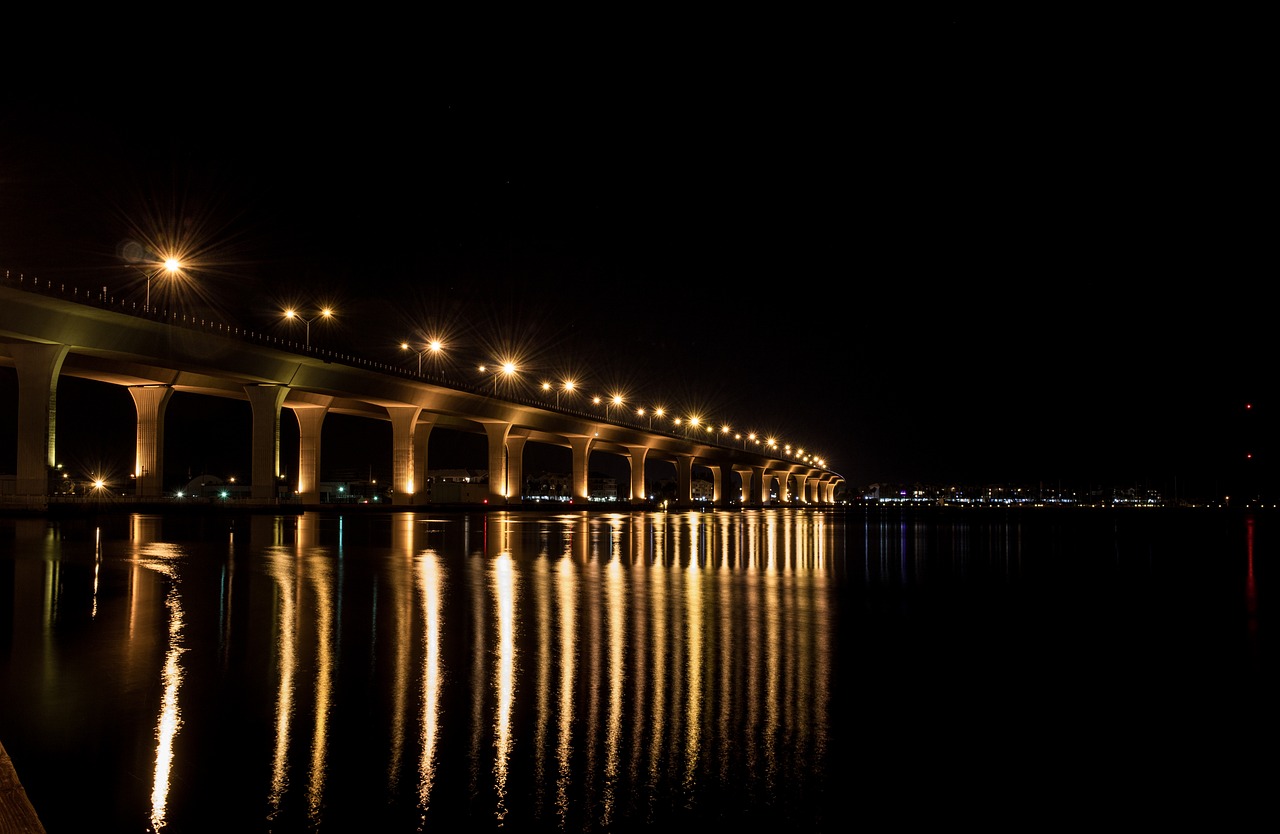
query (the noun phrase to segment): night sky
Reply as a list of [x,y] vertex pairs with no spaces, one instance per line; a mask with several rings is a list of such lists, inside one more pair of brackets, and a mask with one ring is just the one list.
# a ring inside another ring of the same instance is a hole
[[[442,332],[460,365],[516,348],[531,379],[570,371],[594,391],[619,387],[644,401],[706,413],[819,451],[851,485],[922,482],[1153,486],[1167,491],[1215,493],[1267,480],[1274,327],[1267,284],[1275,259],[1260,251],[1271,176],[1260,165],[1265,131],[1248,54],[1196,56],[1154,39],[1003,38],[968,21],[947,21],[886,45],[874,37],[856,38],[848,53],[795,46],[775,58],[704,54],[665,72],[516,73],[499,84],[379,86],[319,76],[287,88],[207,85],[170,107],[163,97],[85,92],[78,100],[10,98],[0,104],[0,269],[141,296],[142,284],[123,263],[126,242],[177,235],[195,247],[186,304],[200,304],[251,328],[284,332],[283,306],[333,304],[338,319],[312,325],[312,341],[394,360],[399,342]],[[12,370],[0,369],[0,392],[16,391]]]

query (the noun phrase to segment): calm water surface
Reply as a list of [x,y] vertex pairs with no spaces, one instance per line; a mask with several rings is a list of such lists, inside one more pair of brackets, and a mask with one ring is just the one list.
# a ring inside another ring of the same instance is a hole
[[724,513],[334,513],[165,516],[121,513],[76,520],[0,518],[0,736],[48,832],[682,831],[730,824],[825,831],[941,824],[1024,830],[1057,824],[1244,823],[1273,788],[1277,664],[1266,616],[1280,548],[1277,518],[1213,512],[1035,514],[761,510]]

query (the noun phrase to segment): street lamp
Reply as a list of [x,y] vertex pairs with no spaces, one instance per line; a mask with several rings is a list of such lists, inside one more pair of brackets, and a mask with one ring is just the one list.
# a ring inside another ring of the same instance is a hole
[[614,406],[619,406],[623,405],[623,399],[621,395],[615,394],[606,405],[606,420],[611,422],[611,408]]
[[[170,257],[165,259],[158,269],[150,271],[144,271],[146,278],[146,292],[144,306],[145,311],[150,311],[150,288],[152,278],[162,270],[166,272],[171,276],[180,271],[182,266],[180,262],[177,258]],[[135,267],[141,268],[141,265],[135,264]]]
[[[517,368],[515,364],[511,362],[505,362],[499,367],[494,370],[494,395],[497,395],[498,378],[500,374],[510,378],[517,372]],[[485,365],[480,365],[478,370],[482,373],[489,373],[489,368]]]
[[319,319],[323,319],[331,318],[334,314],[331,308],[323,308],[312,319],[305,319],[293,309],[288,309],[283,312],[286,319],[298,319],[304,322],[306,326],[305,331],[306,347],[309,348],[309,331],[310,323]]
[[[417,373],[421,377],[422,369],[422,356],[428,353],[438,354],[443,348],[443,344],[438,340],[432,340],[425,345],[422,351],[417,351],[418,363]],[[401,350],[408,350],[412,347],[406,342],[401,343]]]

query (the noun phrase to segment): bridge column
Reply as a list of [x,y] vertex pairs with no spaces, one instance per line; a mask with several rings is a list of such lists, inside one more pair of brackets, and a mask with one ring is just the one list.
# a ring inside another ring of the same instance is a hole
[[524,486],[522,461],[523,449],[528,440],[528,436],[512,434],[508,436],[506,443],[507,448],[508,472],[507,480],[508,486],[508,503],[517,504],[522,503],[522,499]]
[[173,395],[173,389],[166,385],[129,386],[129,391],[134,401],[137,414],[137,424],[135,466],[135,490],[137,498],[157,498],[163,494],[163,461],[164,417],[167,405]]
[[776,503],[780,504],[785,502],[786,482],[786,473],[771,471],[766,474],[766,479],[763,499],[766,506],[775,503],[769,499],[769,484],[775,484],[778,496]]
[[645,464],[648,450],[648,446],[626,446],[629,452],[630,478],[631,483],[629,500],[634,503],[646,501],[648,497],[645,490]]
[[692,505],[692,466],[695,458],[693,455],[679,454],[676,461],[677,471],[677,506],[688,507]]
[[295,487],[300,502],[304,504],[318,504],[320,499],[319,488],[319,481],[321,470],[321,452],[322,426],[328,410],[328,406],[314,406],[312,407],[291,407],[299,425],[299,448],[298,477]]
[[244,386],[252,411],[251,497],[255,500],[271,500],[277,497],[277,483],[279,475],[279,441],[280,411],[288,389],[285,385],[260,384]]
[[768,476],[764,466],[752,466],[750,470],[750,492],[745,489],[748,483],[747,477],[744,473],[744,492],[746,492],[745,501],[754,506],[762,506],[767,502]]
[[713,464],[708,466],[712,472],[713,490],[712,502],[714,506],[721,507],[727,505],[725,492],[730,481],[731,483],[730,471],[728,465]]
[[568,438],[572,452],[572,485],[574,499],[584,501],[589,500],[589,459],[591,450],[595,442],[595,438],[586,436],[571,436]]
[[8,351],[14,359],[18,380],[18,401],[16,494],[31,499],[38,498],[41,504],[47,503],[50,469],[55,465],[56,429],[56,390],[60,369],[70,348],[63,345],[14,343],[8,345]]
[[429,437],[435,425],[439,415],[429,412],[420,416],[413,435],[414,449],[414,486],[415,492],[414,499],[415,503],[423,503],[427,494]]
[[488,440],[488,476],[489,482],[488,499],[490,504],[501,505],[506,503],[508,494],[507,483],[507,460],[506,440],[511,427],[511,423],[485,423],[484,426]]
[[796,488],[794,500],[795,503],[808,503],[808,494],[806,491],[806,475],[798,473],[793,474],[796,482]]
[[752,478],[753,471],[749,468],[739,468],[735,467],[735,471],[738,472],[742,486],[740,500],[743,506],[749,506],[752,502],[751,496]]
[[392,500],[393,505],[405,505],[413,503],[416,488],[413,463],[415,426],[422,408],[414,406],[387,406],[392,425],[393,433],[392,468],[392,481],[393,485]]

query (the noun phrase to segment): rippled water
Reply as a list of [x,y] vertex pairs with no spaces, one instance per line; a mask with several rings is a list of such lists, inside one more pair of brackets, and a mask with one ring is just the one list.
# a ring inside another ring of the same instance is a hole
[[1244,790],[1265,763],[1260,746],[1274,743],[1275,663],[1264,616],[1277,553],[1274,519],[1238,515],[958,515],[762,510],[724,513],[331,513],[183,516],[113,515],[84,519],[0,519],[0,610],[4,616],[0,735],[48,831],[619,831],[731,824],[823,831],[932,823],[1037,828],[1055,821],[1085,822],[1105,807],[1150,819],[1174,806],[1228,820],[1237,809],[1224,789]]

